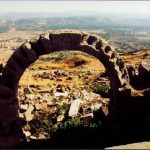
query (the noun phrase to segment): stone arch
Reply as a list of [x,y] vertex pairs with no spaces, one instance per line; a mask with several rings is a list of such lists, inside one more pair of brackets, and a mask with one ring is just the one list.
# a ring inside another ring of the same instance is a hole
[[[24,43],[18,48],[16,50],[9,59],[3,71],[0,82],[0,130],[2,129],[4,131],[4,135],[8,135],[12,133],[10,126],[14,121],[17,122],[18,116],[18,104],[17,93],[18,83],[22,75],[27,67],[38,59],[40,55],[49,54],[57,51],[72,50],[76,50],[84,52],[88,54],[92,55],[98,59],[99,59],[106,69],[109,78],[112,91],[117,92],[129,88],[129,78],[127,70],[125,65],[123,61],[119,56],[115,50],[105,41],[101,38],[95,35],[92,35],[87,33],[74,30],[57,30],[55,31],[51,31],[47,33],[43,34],[37,39],[32,40]],[[0,144],[1,147],[1,141]]]

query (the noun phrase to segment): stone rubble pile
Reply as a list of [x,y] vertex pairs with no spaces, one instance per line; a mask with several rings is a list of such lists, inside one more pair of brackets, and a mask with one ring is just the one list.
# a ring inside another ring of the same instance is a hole
[[69,72],[62,70],[55,70],[51,71],[47,71],[46,73],[46,71],[41,74],[35,74],[33,77],[37,79],[37,78],[48,79],[53,80],[55,77],[55,79],[63,77],[70,77],[69,74]]
[[[27,123],[25,127],[24,126],[23,131],[26,136],[28,140],[31,139],[45,139],[49,137],[46,131],[39,131],[39,129],[36,129],[36,136],[32,135],[32,131],[30,126],[29,123],[34,120],[35,115],[48,112],[49,113],[53,113],[53,111],[57,111],[57,110],[60,106],[67,105],[68,109],[66,110],[67,112],[67,117],[71,117],[72,118],[77,117],[87,122],[91,121],[94,116],[92,112],[97,111],[108,105],[110,99],[106,98],[102,98],[99,94],[96,94],[92,92],[87,91],[86,89],[82,90],[78,89],[67,89],[69,88],[61,85],[57,85],[53,92],[50,91],[46,93],[36,93],[34,94],[31,87],[26,88],[31,92],[25,93],[23,92],[27,90],[25,90],[19,91],[20,100],[19,109],[20,107],[19,113],[19,117],[23,118],[25,119]],[[60,122],[66,119],[65,110],[63,110],[62,113],[55,116],[56,122]],[[39,133],[38,135],[37,133],[38,131]]]
[[134,86],[137,86],[141,88],[150,87],[150,77],[149,79],[150,75],[150,60],[146,59],[143,59],[139,66],[137,67],[135,67],[135,65],[128,64],[127,67],[128,72],[130,79],[130,84]]

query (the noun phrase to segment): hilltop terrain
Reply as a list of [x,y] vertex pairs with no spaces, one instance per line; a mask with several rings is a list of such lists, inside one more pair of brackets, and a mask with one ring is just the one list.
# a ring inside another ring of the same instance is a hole
[[[107,116],[108,114],[108,106],[110,99],[108,92],[110,85],[104,66],[94,57],[80,52],[75,51],[73,52],[59,52],[48,55],[41,56],[38,60],[27,69],[26,70],[19,83],[19,97],[20,117],[24,118],[28,122],[23,129],[26,136],[29,141],[40,139],[48,139],[53,136],[56,131],[72,127],[88,127],[92,128],[99,127],[103,123],[104,115]],[[29,39],[36,37],[41,33],[41,31],[37,32],[17,31],[12,30],[7,33],[0,34],[0,62],[4,67],[8,59],[15,50],[16,46],[17,47]],[[121,58],[125,61],[126,64],[132,64],[137,68],[143,59],[150,59],[150,50],[140,50],[128,54],[126,53],[120,53]],[[72,111],[70,102],[73,98],[76,101],[74,105],[78,105],[81,103],[80,111]],[[133,92],[137,96],[143,93],[143,91]],[[77,117],[72,117],[75,115]]]
[[72,29],[85,30],[89,32],[89,31],[99,35],[105,38],[117,51],[124,52],[139,50],[144,49],[149,49],[150,45],[150,39],[149,26],[150,26],[149,22],[149,18],[145,16],[140,16],[124,14],[119,14],[117,15],[109,13],[99,14],[94,13],[90,12],[86,14],[86,16],[84,12],[76,12],[74,15],[70,12],[66,12],[65,15],[63,13],[58,15],[57,13],[45,14],[39,13],[30,15],[30,13],[22,13],[0,14],[0,33],[4,33],[12,30],[21,31],[43,31],[57,29]]

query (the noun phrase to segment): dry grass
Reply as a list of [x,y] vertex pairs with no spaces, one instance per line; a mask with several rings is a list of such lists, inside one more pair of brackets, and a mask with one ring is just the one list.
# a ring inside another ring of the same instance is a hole
[[[97,77],[100,73],[104,72],[105,69],[103,65],[95,58],[87,55],[83,55],[82,53],[78,53],[75,55],[68,55],[68,57],[59,61],[55,62],[51,61],[43,61],[39,60],[34,63],[30,68],[33,68],[33,70],[29,69],[27,69],[21,79],[19,84],[22,85],[29,85],[31,84],[40,85],[44,87],[48,85],[48,84],[51,86],[59,84],[73,86],[82,86],[86,84],[84,82],[89,83]],[[0,48],[0,63],[4,63],[5,64],[13,52],[12,48],[17,46],[23,42],[9,42],[10,39],[13,39],[22,38],[22,33],[24,36],[24,40],[28,38],[35,37],[38,33],[34,32],[34,33],[23,32],[10,31],[9,33],[5,33],[0,35],[0,41],[5,40],[6,46],[9,45],[9,49],[5,48]],[[33,76],[36,74],[40,74],[44,72],[49,72],[53,70],[64,70],[68,72],[72,78],[72,80],[68,80],[64,77],[61,78],[62,81],[53,80],[37,78],[36,80]],[[126,55],[120,54],[122,55],[120,55],[125,62],[125,63],[139,65],[142,59],[150,59],[150,50],[146,50],[144,51],[140,51],[132,54]],[[74,62],[79,60],[83,60],[87,63],[78,67],[74,67]],[[91,75],[88,75],[88,79],[87,80],[78,77],[79,74],[84,75],[87,71],[91,71]],[[45,57],[46,58],[48,56],[44,55],[46,56],[42,56],[43,58]]]

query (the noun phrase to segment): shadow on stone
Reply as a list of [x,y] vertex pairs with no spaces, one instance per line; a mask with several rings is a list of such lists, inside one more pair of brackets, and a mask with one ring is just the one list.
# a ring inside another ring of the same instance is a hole
[[52,135],[50,139],[46,140],[33,140],[29,142],[23,142],[16,146],[15,149],[32,148],[104,148],[113,146],[120,145],[128,144],[138,142],[149,141],[150,139],[150,135],[149,120],[146,119],[146,116],[150,116],[148,114],[149,106],[148,97],[142,98],[144,97],[135,97],[130,99],[130,104],[126,109],[124,114],[124,111],[120,111],[119,114],[115,114],[115,118],[111,115],[105,118],[101,111],[101,114],[95,113],[95,120],[98,116],[99,119],[99,115],[103,116],[103,118],[102,123],[100,127],[91,128],[87,127],[76,127],[68,128],[64,130],[59,130]]

